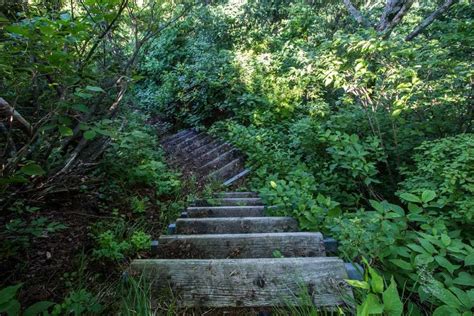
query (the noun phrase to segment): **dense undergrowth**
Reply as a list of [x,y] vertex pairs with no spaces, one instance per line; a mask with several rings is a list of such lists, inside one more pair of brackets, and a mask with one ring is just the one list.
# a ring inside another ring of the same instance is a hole
[[[138,315],[177,313],[173,302],[151,309],[148,284],[121,276],[131,258],[146,257],[151,235],[155,237],[199,189],[166,165],[164,155],[157,143],[156,128],[199,127],[228,140],[245,152],[251,172],[248,188],[259,192],[268,204],[280,206],[274,214],[295,216],[303,230],[320,231],[339,240],[339,257],[366,265],[365,281],[351,282],[356,290],[357,314],[416,315],[471,315],[474,304],[474,249],[473,232],[474,200],[473,61],[474,35],[472,31],[474,8],[468,1],[458,1],[411,41],[404,38],[442,1],[416,1],[399,25],[383,32],[370,27],[383,14],[385,1],[354,1],[368,23],[357,24],[345,6],[348,1],[207,1],[203,2],[107,0],[93,1],[36,1],[0,2],[0,204],[0,313],[35,315],[46,310],[54,315],[111,314]],[[315,308],[291,310],[296,315],[317,314]]]
[[[474,252],[473,229],[474,201],[473,66],[472,4],[462,1],[413,40],[405,41],[405,36],[438,5],[435,1],[415,4],[401,23],[387,36],[357,24],[341,2],[265,1],[229,2],[200,9],[153,41],[139,68],[145,79],[138,84],[137,92],[146,111],[159,114],[175,124],[208,128],[213,134],[227,139],[248,155],[247,163],[252,170],[251,187],[262,195],[268,204],[281,206],[275,215],[289,215],[298,219],[303,229],[331,235],[340,241],[340,256],[357,262],[365,257],[388,281],[393,276],[404,305],[404,314],[471,315],[474,302]],[[381,290],[364,282],[354,285],[363,289],[358,309],[361,314],[401,314],[401,310],[391,310],[380,294]],[[374,22],[381,13],[384,4],[374,1],[363,6],[365,16]]]
[[140,311],[137,281],[123,277],[131,259],[149,256],[151,237],[159,235],[183,207],[188,194],[194,194],[195,186],[185,183],[178,172],[168,167],[157,137],[170,127],[162,124],[161,131],[152,126],[158,120],[136,110],[137,99],[129,91],[137,80],[135,65],[145,42],[188,12],[186,4],[150,1],[107,0],[85,1],[0,1],[0,301],[0,315],[108,315],[122,313],[130,315]]

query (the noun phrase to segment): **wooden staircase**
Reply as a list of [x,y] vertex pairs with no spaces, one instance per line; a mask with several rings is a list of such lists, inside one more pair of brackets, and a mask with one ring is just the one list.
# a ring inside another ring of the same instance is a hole
[[[168,235],[161,236],[152,244],[156,259],[141,259],[132,261],[131,270],[151,280],[155,290],[171,289],[178,299],[178,306],[185,308],[261,308],[286,305],[297,305],[301,303],[299,297],[302,291],[310,295],[314,304],[322,308],[330,308],[349,304],[353,293],[343,279],[348,279],[347,266],[340,258],[326,257],[325,243],[321,233],[299,232],[297,221],[290,217],[267,217],[268,208],[254,192],[221,192],[206,200],[198,200],[188,207],[175,222],[169,226]],[[229,145],[192,130],[185,130],[167,139],[163,143],[165,149],[188,166],[203,178],[219,179],[229,186],[242,180],[244,171],[243,156]],[[223,146],[227,149],[217,149]]]

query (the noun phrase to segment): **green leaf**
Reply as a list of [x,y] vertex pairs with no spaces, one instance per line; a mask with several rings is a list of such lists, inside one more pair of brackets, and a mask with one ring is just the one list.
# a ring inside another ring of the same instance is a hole
[[95,131],[99,134],[104,135],[102,136],[112,137],[113,135],[113,133],[107,130],[101,129],[96,129]]
[[453,274],[453,272],[461,267],[460,265],[454,265],[452,264],[444,257],[438,255],[434,257],[436,261],[441,267],[443,267],[448,270],[450,274]]
[[373,208],[381,213],[385,212],[384,211],[384,209],[382,205],[382,204],[377,201],[373,200],[369,200],[369,202]]
[[82,104],[75,104],[71,106],[72,109],[85,113],[89,113],[90,111],[90,110],[86,105]]
[[89,99],[93,97],[93,95],[88,93],[81,92],[79,91],[80,92],[75,92],[74,95],[84,99]]
[[85,89],[89,91],[96,92],[105,92],[101,87],[95,86],[86,86],[86,88]]
[[394,276],[392,276],[390,284],[388,288],[383,292],[383,296],[384,312],[389,316],[397,316],[402,315],[403,311],[403,304],[401,301],[399,294],[397,290],[397,285],[393,277]]
[[19,25],[12,25],[5,27],[5,29],[7,32],[16,34],[24,36],[28,36],[29,34],[29,30]]
[[460,301],[457,298],[452,292],[447,289],[443,288],[439,288],[432,291],[433,296],[434,296],[444,304],[445,304],[453,308],[458,309],[461,305]]
[[413,269],[411,263],[405,261],[400,259],[390,259],[389,261],[395,265],[405,270],[409,270],[409,271]]
[[46,173],[42,168],[42,167],[35,163],[29,163],[21,168],[20,171],[21,172],[24,174],[31,176],[40,176],[45,174]]
[[434,191],[428,190],[424,190],[422,194],[422,199],[423,203],[427,203],[431,201],[436,197],[436,193]]
[[474,253],[472,253],[467,256],[466,257],[464,261],[465,266],[470,266],[474,265]]
[[460,285],[470,286],[474,286],[474,277],[470,274],[466,272],[460,272],[457,278],[453,280],[453,283]]
[[379,301],[378,297],[374,294],[368,294],[365,299],[362,305],[358,306],[357,310],[357,314],[358,316],[362,316],[374,314],[381,314],[383,311],[383,306]]
[[431,254],[437,253],[436,249],[433,246],[428,240],[424,239],[420,239],[419,241],[421,245],[425,250]]
[[425,265],[430,263],[434,261],[434,259],[432,255],[430,254],[420,254],[415,257],[415,263],[418,265]]
[[458,311],[450,306],[444,305],[439,307],[433,312],[433,316],[446,316],[448,315],[453,316],[460,315]]
[[93,130],[88,130],[90,131],[86,131],[83,135],[86,140],[91,140],[95,138],[96,136],[96,132]]
[[340,208],[338,207],[334,208],[333,208],[329,210],[327,216],[328,218],[332,218],[339,217],[342,213]]
[[426,250],[420,246],[415,244],[409,244],[406,246],[414,251],[419,252],[417,253],[427,254]]
[[451,244],[451,238],[446,234],[442,234],[441,237],[441,241],[443,245],[447,247],[448,246]]
[[73,130],[70,128],[66,126],[62,126],[62,125],[58,127],[59,131],[61,135],[62,136],[66,137],[73,136]]
[[15,297],[18,290],[22,285],[22,283],[17,284],[12,286],[9,286],[0,290],[0,304],[4,304],[8,302],[14,298]]
[[471,300],[467,293],[458,288],[454,287],[450,287],[449,290],[454,293],[461,303],[462,305],[468,309],[472,309],[474,306],[474,301],[471,301]]
[[1,304],[0,307],[0,313],[4,312],[9,316],[16,316],[20,315],[20,311],[21,307],[20,303],[15,299],[13,299],[3,304]]
[[366,282],[364,281],[352,280],[346,279],[348,280],[345,280],[348,284],[352,286],[352,287],[365,289],[369,290],[370,289],[370,285]]
[[44,301],[40,301],[42,302],[38,302],[32,305],[24,311],[24,316],[36,316],[48,310],[51,306],[55,305],[55,303],[54,302]]
[[372,288],[372,291],[375,293],[381,293],[383,292],[384,284],[383,279],[372,267],[368,266],[368,270],[370,277],[369,281]]
[[399,196],[404,200],[410,202],[418,203],[422,203],[422,200],[418,199],[420,198],[415,195],[410,193],[403,193]]

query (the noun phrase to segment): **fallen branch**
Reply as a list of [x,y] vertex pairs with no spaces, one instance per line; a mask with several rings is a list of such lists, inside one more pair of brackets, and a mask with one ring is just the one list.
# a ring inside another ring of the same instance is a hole
[[25,119],[24,119],[22,115],[13,108],[7,101],[0,97],[0,117],[5,117],[9,119],[11,121],[18,121],[23,130],[29,135],[31,136],[33,133],[33,128],[31,124]]

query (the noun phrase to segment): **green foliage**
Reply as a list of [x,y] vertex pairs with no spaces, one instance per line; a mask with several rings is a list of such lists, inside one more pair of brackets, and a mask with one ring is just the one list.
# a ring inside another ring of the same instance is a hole
[[[20,284],[9,286],[0,290],[0,313],[4,313],[9,316],[15,316],[20,315],[21,305],[19,301],[16,298],[18,290],[24,285],[20,283]],[[41,301],[32,305],[25,309],[22,315],[27,316],[36,316],[39,314],[43,315],[44,313],[49,316],[48,311],[55,303],[46,301]]]
[[133,248],[137,251],[149,250],[151,245],[151,236],[142,231],[135,231],[131,237],[131,244]]
[[[180,184],[177,174],[169,169],[164,160],[164,153],[158,146],[156,142],[156,138],[147,127],[143,123],[145,119],[137,114],[130,114],[127,129],[117,133],[113,136],[113,141],[106,154],[102,163],[102,171],[107,174],[116,181],[118,186],[128,188],[132,188],[138,185],[149,186],[154,188],[157,196],[169,196],[174,194],[179,191]],[[139,207],[138,201],[132,202],[132,209],[135,206]]]
[[[27,205],[25,205],[23,201],[18,201],[12,205],[9,210],[14,217],[8,220],[0,232],[0,235],[3,240],[0,250],[0,258],[7,259],[18,254],[19,251],[28,249],[33,238],[37,238],[44,236],[52,235],[57,232],[68,228],[63,224],[43,216],[39,216],[36,214],[40,208]],[[24,215],[29,216],[28,220],[23,219]]]
[[121,241],[117,240],[117,236],[111,231],[109,230],[102,233],[97,236],[97,240],[98,248],[94,250],[93,255],[99,259],[106,258],[112,260],[120,260],[125,258],[125,254],[131,249],[131,244],[127,241],[123,240]]
[[[140,230],[136,230],[128,236],[121,234],[120,229],[110,230],[99,233],[96,238],[97,246],[92,255],[98,259],[108,259],[113,261],[117,261],[125,259],[125,257],[138,252],[149,249],[151,244],[151,236]],[[130,234],[130,231],[125,233]]]
[[388,286],[381,275],[373,268],[368,263],[364,258],[365,268],[364,281],[352,280],[345,280],[353,287],[363,292],[358,294],[363,297],[363,301],[357,305],[357,316],[366,316],[374,314],[381,314],[391,316],[399,316],[403,315],[403,304],[397,289],[397,285],[393,277],[392,277]]
[[135,196],[134,195],[131,199],[131,207],[133,212],[141,214],[141,213],[145,213],[146,211],[147,204],[149,200],[147,197],[142,198]]
[[404,171],[405,179],[401,184],[401,190],[419,194],[427,190],[433,190],[439,194],[433,197],[434,201],[440,205],[437,215],[445,218],[454,220],[462,224],[472,225],[474,217],[474,134],[463,134],[454,137],[450,137],[430,142],[425,142],[417,148],[414,157],[414,165]]
[[[383,264],[385,273],[395,275],[402,283],[407,285],[407,289],[418,294],[422,301],[428,301],[439,306],[450,304],[448,299],[440,293],[457,293],[461,296],[467,296],[473,284],[472,254],[474,250],[472,243],[468,244],[464,242],[460,230],[447,230],[447,224],[437,216],[438,205],[434,203],[435,193],[431,191],[424,191],[421,195],[407,194],[401,195],[408,203],[408,212],[398,206],[385,202],[370,201],[374,211],[360,211],[335,220],[332,229],[334,234],[339,236],[341,251],[351,259],[363,254],[375,259]],[[456,312],[461,313],[473,307],[465,299],[463,304],[455,304]]]
[[51,315],[72,315],[77,316],[87,314],[99,314],[103,311],[104,307],[98,302],[97,297],[85,289],[78,289],[80,290],[73,291],[66,297],[63,303],[55,305]]

